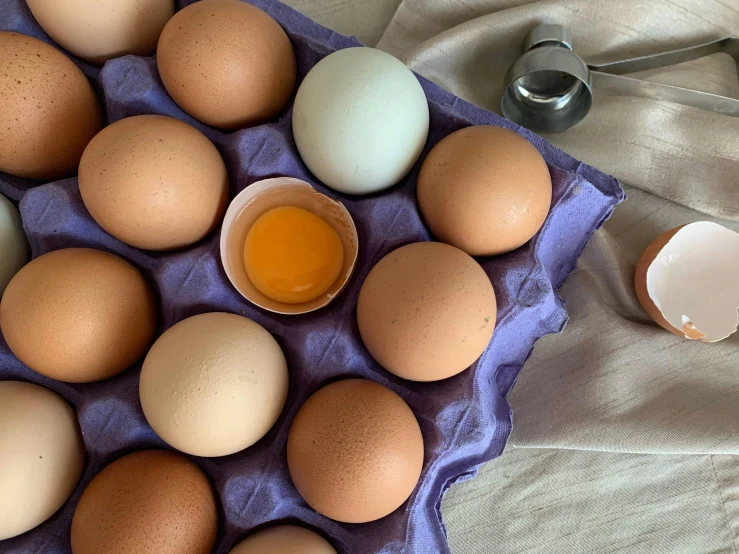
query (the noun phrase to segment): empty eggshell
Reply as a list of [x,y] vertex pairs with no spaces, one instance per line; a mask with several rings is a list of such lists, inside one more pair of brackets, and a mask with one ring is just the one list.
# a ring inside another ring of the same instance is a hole
[[472,126],[457,131],[444,138],[431,150],[422,164],[417,183],[418,204],[426,223],[438,240],[453,245],[473,256],[485,256],[501,254],[516,249],[531,239],[541,228],[549,212],[552,196],[552,183],[547,165],[540,153],[528,140],[514,132],[495,126]]
[[302,160],[319,180],[335,190],[349,194],[361,195],[376,192],[394,185],[408,173],[419,157],[427,139],[429,124],[428,102],[417,78],[403,63],[388,53],[368,47],[355,47],[337,51],[327,56],[312,68],[299,87],[293,109],[293,134]]
[[21,177],[51,180],[75,175],[84,148],[103,125],[102,110],[90,83],[80,69],[68,58],[57,49],[33,37],[11,32],[0,32],[0,127],[2,134],[0,145],[0,170]]
[[27,0],[28,5],[35,18],[44,30],[59,44],[72,53],[93,63],[100,64],[111,58],[127,54],[150,55],[155,52],[160,33],[174,12],[174,0],[117,0],[113,2],[101,2],[97,0]]
[[287,446],[287,462],[292,481],[303,499],[317,512],[337,521],[348,523],[362,523],[377,520],[391,513],[403,504],[413,492],[421,473],[424,456],[423,438],[417,421],[411,409],[400,396],[386,387],[365,379],[349,379],[327,385],[309,397],[299,410],[290,428]]
[[188,454],[210,457],[229,455],[249,447],[265,435],[278,419],[287,397],[288,375],[286,360],[278,343],[263,327],[247,318],[230,313],[205,313],[182,320],[166,331],[154,344],[147,355],[141,371],[139,391],[142,407],[147,420],[156,433],[168,444]]
[[634,279],[636,294],[642,306],[654,321],[664,328],[681,337],[706,342],[717,342],[736,332],[739,321],[739,234],[718,224],[706,221],[693,223],[670,230],[657,238],[647,247],[637,263]]
[[134,247],[150,250],[170,250],[193,244],[207,235],[219,224],[228,204],[229,183],[226,166],[218,150],[203,133],[191,126],[174,118],[156,115],[142,115],[122,119],[108,126],[95,136],[84,151],[79,168],[79,188],[84,204],[96,222],[113,236]]
[[145,353],[154,335],[156,324],[156,307],[153,292],[142,274],[128,262],[110,253],[86,248],[70,248],[53,251],[38,257],[20,270],[9,283],[0,302],[0,328],[9,347],[22,362],[39,373],[57,380],[78,383],[101,380],[117,374],[129,367]]
[[0,297],[10,280],[28,260],[29,250],[19,211],[8,199],[0,194]]
[[207,477],[194,463],[177,454],[160,450],[148,450],[127,455],[114,461],[97,474],[84,491],[75,509],[71,527],[71,545],[73,554],[101,554],[106,553],[129,554],[210,554],[215,542],[218,526],[218,515],[215,495]]
[[[358,252],[358,238],[356,228],[350,214],[342,204],[318,192],[308,182],[286,177],[280,177],[256,182],[250,185],[237,195],[231,203],[224,218],[220,247],[222,264],[229,279],[242,296],[263,309],[282,314],[299,314],[311,312],[327,305],[344,289],[355,268]],[[343,264],[336,281],[324,293],[310,301],[297,304],[278,302],[261,293],[250,280],[244,266],[244,245],[249,230],[256,220],[267,211],[280,206],[292,206],[301,208],[317,215],[333,228],[339,236],[344,249]]]
[[285,525],[268,528],[254,534],[244,540],[231,550],[229,554],[337,554],[335,549],[322,537],[316,533],[301,527]]
[[367,349],[374,359],[387,370],[400,377],[416,381],[434,381],[448,378],[463,371],[478,359],[490,341],[496,321],[496,300],[493,287],[483,268],[471,257],[455,247],[440,243],[422,242],[407,245],[390,252],[372,268],[361,288],[357,306],[357,317],[360,334]]
[[74,410],[59,396],[46,388],[26,382],[6,381],[0,383],[0,492],[0,541],[22,534],[47,520],[65,503],[74,490],[82,472],[85,458],[83,441]]
[[225,129],[235,129],[264,123],[275,117],[285,106],[292,95],[296,78],[296,59],[290,40],[277,22],[262,10],[240,0],[201,0],[182,9],[171,19],[162,32],[157,51],[157,63],[161,78],[169,94],[181,108],[203,123]]

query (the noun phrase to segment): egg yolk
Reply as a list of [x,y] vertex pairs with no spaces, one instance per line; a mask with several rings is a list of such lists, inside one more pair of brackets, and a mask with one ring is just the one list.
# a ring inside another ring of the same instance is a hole
[[247,275],[257,289],[272,300],[292,304],[310,301],[325,292],[336,281],[343,264],[343,246],[337,232],[317,215],[300,208],[290,206],[275,208],[261,215],[252,226],[247,235],[244,248],[244,262]]

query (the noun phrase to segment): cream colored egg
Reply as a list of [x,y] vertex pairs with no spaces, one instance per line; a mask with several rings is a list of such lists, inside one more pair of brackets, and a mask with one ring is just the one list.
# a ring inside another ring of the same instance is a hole
[[211,457],[228,455],[247,448],[266,434],[276,421],[285,403],[288,387],[288,374],[286,360],[277,342],[263,327],[247,318],[227,313],[207,313],[185,319],[167,330],[153,345],[144,362],[140,378],[140,399],[145,416],[153,429],[168,444],[188,454]]
[[85,458],[83,441],[73,408],[54,392],[40,386],[24,382],[6,381],[0,383],[0,541],[16,536],[36,527],[54,514],[67,500],[72,493],[81,475]]
[[155,52],[157,43],[162,30],[174,13],[174,0],[119,0],[103,2],[96,0],[27,0],[30,10],[43,29],[59,44],[72,53],[91,62],[101,64],[111,58],[127,54],[150,55]]

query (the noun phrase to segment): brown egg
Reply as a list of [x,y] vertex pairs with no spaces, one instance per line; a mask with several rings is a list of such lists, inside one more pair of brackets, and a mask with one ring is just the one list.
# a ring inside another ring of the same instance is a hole
[[366,348],[376,361],[386,369],[397,376],[414,381],[436,381],[458,374],[477,360],[488,345],[496,322],[496,298],[491,282],[477,262],[459,249],[442,243],[425,242],[411,244],[397,249],[381,259],[369,273],[360,291],[357,309],[359,330]]
[[62,398],[48,389],[31,383],[3,380],[0,384],[0,491],[0,541],[22,534],[47,520],[65,503],[74,490],[83,470],[85,456],[82,438],[74,409]]
[[162,32],[157,51],[157,60],[159,72],[166,89],[180,107],[197,119],[209,125],[227,129],[234,129],[263,123],[273,118],[284,108],[293,92],[296,78],[296,63],[293,48],[286,34],[276,21],[260,9],[239,0],[202,0],[181,10],[171,19]]
[[420,210],[432,233],[441,241],[455,246],[474,256],[498,255],[516,249],[531,239],[542,226],[549,212],[552,195],[552,182],[546,163],[536,148],[527,140],[514,132],[491,126],[474,126],[459,130],[442,139],[429,153],[422,165],[417,182],[417,196]]
[[636,294],[639,301],[643,308],[654,321],[663,328],[682,338],[688,337],[698,339],[702,336],[690,336],[690,329],[686,329],[686,333],[669,324],[655,304],[648,293],[647,286],[647,271],[652,263],[666,245],[683,226],[679,226],[666,232],[659,236],[650,243],[639,258],[635,271],[634,278],[634,285]]
[[100,554],[105,553],[128,554],[150,553],[163,554],[211,554],[218,528],[218,517],[215,496],[207,477],[196,465],[180,455],[160,450],[148,450],[127,455],[106,466],[90,483],[80,498],[74,513],[71,530],[72,554]]
[[2,134],[0,145],[0,170],[21,177],[52,180],[75,175],[84,148],[103,125],[101,106],[88,80],[76,65],[61,52],[37,39],[17,33],[0,32],[0,127]]
[[420,476],[424,455],[423,440],[419,426],[411,409],[395,392],[374,382],[360,379],[350,379],[327,385],[312,395],[299,410],[290,428],[287,447],[287,458],[290,475],[299,493],[312,508],[321,514],[335,520],[348,523],[362,523],[376,520],[389,514],[402,505],[412,493]]
[[113,236],[134,247],[150,250],[169,250],[189,245],[203,238],[218,225],[227,207],[229,183],[225,163],[215,146],[197,129],[176,119],[155,115],[143,115],[124,119],[111,124],[94,137],[85,150],[79,167],[79,189],[86,207],[97,223]]
[[156,323],[155,299],[150,286],[138,270],[124,260],[110,253],[86,248],[69,248],[50,252],[35,259],[19,271],[10,282],[0,302],[0,328],[9,347],[22,362],[35,371],[57,380],[76,383],[96,381],[110,377],[126,369],[144,354],[154,335]]
[[127,54],[150,55],[155,52],[158,39],[164,26],[174,13],[174,0],[117,0],[113,2],[101,2],[97,0],[27,0],[28,5],[35,18],[44,30],[59,44],[72,53],[93,63],[101,64],[111,58]]
[[335,549],[322,537],[316,533],[301,527],[293,526],[276,526],[256,533],[244,540],[231,550],[229,554],[337,554]]

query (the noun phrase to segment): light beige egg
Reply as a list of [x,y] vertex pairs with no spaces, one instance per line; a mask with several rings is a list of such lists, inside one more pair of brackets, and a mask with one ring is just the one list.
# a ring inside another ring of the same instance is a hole
[[174,13],[174,0],[116,0],[112,2],[102,2],[98,0],[27,0],[28,5],[35,18],[44,30],[60,45],[72,53],[93,63],[101,64],[109,59],[126,54],[149,55],[154,54],[161,31]]
[[286,360],[278,343],[263,327],[247,318],[229,313],[206,313],[187,318],[167,330],[154,344],[147,355],[141,373],[139,390],[142,407],[147,420],[156,433],[171,446],[192,455],[211,457],[232,454],[250,446],[264,436],[275,423],[285,403],[288,387],[288,374]]
[[113,236],[134,247],[150,250],[171,250],[189,245],[203,238],[218,225],[227,207],[229,186],[227,170],[220,153],[205,135],[190,125],[173,118],[156,115],[143,115],[123,119],[111,124],[94,137],[85,150],[79,166],[79,188],[84,204],[96,222]]
[[157,320],[154,294],[145,278],[136,268],[118,256],[99,250],[84,248],[70,248],[53,251],[38,257],[20,270],[10,281],[0,302],[0,328],[9,347],[24,364],[41,374],[62,381],[80,383],[106,379],[126,369],[143,356],[153,337]]
[[84,446],[74,410],[64,399],[46,388],[26,382],[6,381],[0,383],[0,540],[11,538],[34,528],[52,516],[67,500],[74,490],[81,475],[85,459]]
[[411,495],[420,477],[424,456],[423,438],[417,421],[411,409],[399,395],[382,385],[363,379],[349,379],[327,385],[309,397],[299,410],[290,428],[287,447],[287,462],[292,481],[302,497],[315,510],[328,518],[347,523],[364,523],[382,518],[399,508]]
[[114,461],[97,474],[84,491],[75,509],[71,527],[71,546],[73,554],[211,554],[218,530],[217,498],[206,475],[192,462],[180,455],[162,450],[147,450],[126,455]]
[[265,529],[254,534],[241,542],[231,550],[229,554],[337,554],[335,549],[322,537],[313,531],[297,526],[284,525]]
[[293,92],[296,78],[296,59],[291,43],[285,32],[273,18],[258,8],[240,0],[201,0],[182,9],[171,19],[162,32],[157,50],[157,64],[161,78],[169,94],[182,109],[203,123],[220,128],[235,129],[263,123],[272,119],[286,106]]
[[455,247],[440,243],[423,242],[410,244],[394,250],[379,261],[369,273],[360,291],[357,308],[357,318],[360,334],[367,349],[374,359],[387,370],[400,377],[415,381],[434,381],[444,379],[462,372],[478,359],[489,343],[495,326],[497,306],[493,287],[483,268],[471,257]]
[[422,164],[417,183],[417,197],[420,210],[427,225],[439,241],[453,245],[473,256],[485,256],[501,254],[516,249],[530,240],[541,228],[549,212],[552,196],[552,185],[549,170],[541,154],[528,140],[514,132],[495,126],[472,126],[457,131],[442,139],[429,153]]
[[2,134],[0,144],[0,170],[16,176],[38,179],[53,180],[75,175],[84,148],[103,125],[102,111],[98,100],[88,80],[78,67],[59,50],[33,37],[11,32],[0,32],[0,129]]

